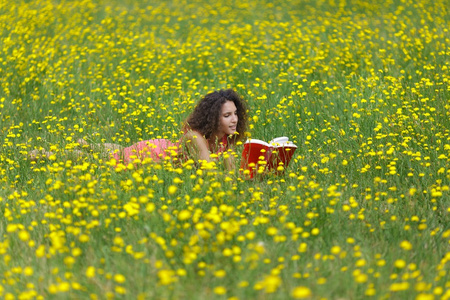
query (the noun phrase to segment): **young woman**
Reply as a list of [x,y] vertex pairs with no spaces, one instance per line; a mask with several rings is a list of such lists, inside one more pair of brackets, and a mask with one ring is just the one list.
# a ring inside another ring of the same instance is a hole
[[[235,145],[237,141],[242,140],[247,127],[247,121],[246,104],[240,96],[232,89],[213,91],[202,98],[186,121],[183,127],[183,136],[178,142],[174,143],[167,139],[156,139],[141,141],[134,144],[128,147],[124,148],[116,144],[102,144],[90,145],[83,139],[77,140],[80,145],[102,151],[105,151],[117,161],[121,161],[125,164],[131,163],[138,159],[152,158],[154,161],[158,161],[166,157],[175,155],[182,159],[186,159],[191,158],[195,160],[202,160],[210,162],[212,153],[224,152]],[[226,167],[230,169],[234,168],[233,158],[231,157],[225,160]],[[30,156],[33,160],[39,152],[33,151]],[[41,153],[49,157],[52,153],[45,151]]]

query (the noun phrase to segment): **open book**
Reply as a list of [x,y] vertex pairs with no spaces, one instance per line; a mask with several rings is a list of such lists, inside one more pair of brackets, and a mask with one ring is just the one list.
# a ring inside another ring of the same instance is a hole
[[252,179],[256,174],[260,174],[268,172],[272,172],[281,173],[288,165],[297,147],[296,145],[289,141],[288,137],[279,137],[272,140],[268,143],[257,139],[249,139],[245,142],[241,160],[241,168],[245,174]]

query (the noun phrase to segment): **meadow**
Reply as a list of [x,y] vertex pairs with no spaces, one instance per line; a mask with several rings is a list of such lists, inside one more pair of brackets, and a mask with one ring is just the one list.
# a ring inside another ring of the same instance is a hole
[[[3,0],[0,4],[0,297],[6,299],[421,299],[450,299],[450,1],[402,0],[376,1],[350,0],[293,1],[240,0],[216,1],[97,0]],[[266,174],[250,181],[238,170],[226,171],[220,162],[224,155],[234,155],[239,165],[242,145],[218,158],[218,164],[197,164],[172,158],[158,164],[150,161],[118,166],[99,152],[82,149],[76,140],[83,138],[94,143],[110,142],[128,146],[137,141],[163,137],[176,141],[181,137],[180,126],[203,94],[222,88],[234,88],[249,103],[249,137],[266,140],[285,135],[299,146],[284,174]],[[30,162],[28,152],[37,149],[52,150],[56,155]],[[90,153],[80,158],[70,154],[77,148]]]

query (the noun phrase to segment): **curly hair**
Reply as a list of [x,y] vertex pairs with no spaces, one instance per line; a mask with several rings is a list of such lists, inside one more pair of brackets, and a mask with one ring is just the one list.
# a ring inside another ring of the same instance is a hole
[[185,129],[190,128],[188,129],[199,131],[207,140],[218,130],[220,121],[220,116],[222,105],[228,101],[232,101],[235,105],[237,109],[238,123],[236,129],[238,134],[233,136],[230,140],[232,144],[244,138],[244,134],[247,128],[247,109],[245,101],[232,89],[228,89],[224,90],[220,90],[209,93],[202,98],[186,121]]

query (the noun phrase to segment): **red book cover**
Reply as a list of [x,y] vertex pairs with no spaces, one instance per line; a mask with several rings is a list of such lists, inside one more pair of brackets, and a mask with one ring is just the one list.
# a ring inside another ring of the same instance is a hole
[[[274,139],[268,143],[264,141],[256,139],[250,139],[245,142],[241,160],[241,169],[248,178],[252,178],[257,174],[263,174],[269,172],[282,173],[289,163],[297,147],[296,145],[289,141],[287,137],[280,137]],[[278,167],[282,166],[282,168]]]

